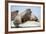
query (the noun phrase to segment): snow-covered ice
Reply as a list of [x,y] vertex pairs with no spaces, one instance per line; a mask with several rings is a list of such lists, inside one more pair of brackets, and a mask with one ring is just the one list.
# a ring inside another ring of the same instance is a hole
[[[22,24],[19,24],[19,27],[40,27],[40,22],[30,21],[28,21]],[[13,25],[13,20],[11,25],[13,26],[11,27],[15,27],[14,23]]]

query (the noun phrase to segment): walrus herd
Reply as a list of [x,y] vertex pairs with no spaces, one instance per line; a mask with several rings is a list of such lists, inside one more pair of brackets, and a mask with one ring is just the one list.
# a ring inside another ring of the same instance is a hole
[[34,15],[32,15],[32,13],[31,9],[28,9],[24,10],[24,11],[20,13],[18,11],[18,13],[14,19],[14,23],[21,24],[21,23],[25,23],[27,21],[37,21],[38,23],[39,19]]

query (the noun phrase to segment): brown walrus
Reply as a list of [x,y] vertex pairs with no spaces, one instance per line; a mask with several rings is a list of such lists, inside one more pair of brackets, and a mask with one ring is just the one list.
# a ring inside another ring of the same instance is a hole
[[15,17],[14,22],[19,23],[19,24],[23,23],[27,21],[38,21],[38,18],[34,15],[32,15],[32,13],[31,9],[26,9],[24,12],[20,13]]

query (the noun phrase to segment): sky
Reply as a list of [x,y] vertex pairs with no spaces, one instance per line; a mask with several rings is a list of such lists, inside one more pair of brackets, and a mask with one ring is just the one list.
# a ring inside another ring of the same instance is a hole
[[22,11],[23,11],[27,9],[31,9],[32,13],[40,19],[41,9],[41,7],[39,6],[25,6],[15,5],[11,5],[11,10],[12,12],[17,10]]

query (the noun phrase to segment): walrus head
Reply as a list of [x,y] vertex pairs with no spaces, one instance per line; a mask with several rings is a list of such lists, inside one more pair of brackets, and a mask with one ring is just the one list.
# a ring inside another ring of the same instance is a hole
[[32,13],[31,9],[26,9],[25,12],[26,10],[26,14],[22,17],[21,21],[22,19],[22,23],[26,22],[26,21],[30,20],[31,13]]

